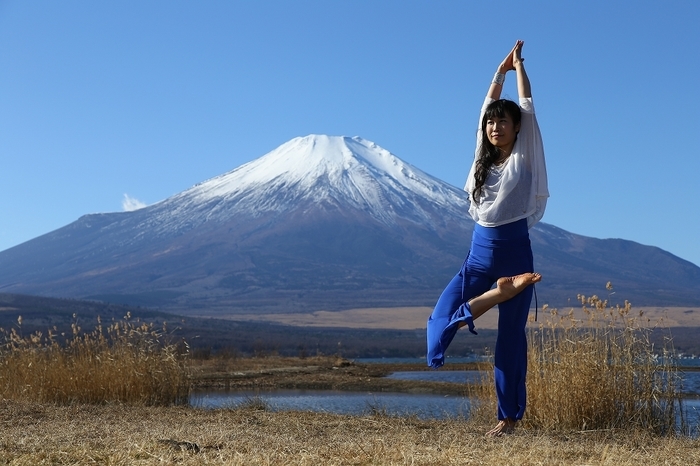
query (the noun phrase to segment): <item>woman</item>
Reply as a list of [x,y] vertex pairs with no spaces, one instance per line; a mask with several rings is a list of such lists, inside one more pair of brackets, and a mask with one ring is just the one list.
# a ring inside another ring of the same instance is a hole
[[[470,214],[476,222],[469,253],[460,271],[443,291],[427,324],[428,364],[435,369],[444,365],[444,352],[459,328],[465,325],[475,334],[473,320],[481,314],[473,313],[469,300],[487,292],[500,277],[509,277],[533,271],[533,260],[528,230],[543,217],[548,195],[547,180],[543,146],[533,107],[530,86],[521,55],[523,41],[517,41],[514,47],[499,66],[482,107],[475,156],[465,187],[470,197]],[[498,403],[498,424],[487,434],[494,436],[510,433],[523,415],[526,401],[525,384],[527,360],[525,328],[532,296],[532,286],[528,285],[515,296],[499,304],[498,334],[495,352],[495,380]],[[506,73],[512,70],[516,72],[520,107],[512,101],[499,100]]]

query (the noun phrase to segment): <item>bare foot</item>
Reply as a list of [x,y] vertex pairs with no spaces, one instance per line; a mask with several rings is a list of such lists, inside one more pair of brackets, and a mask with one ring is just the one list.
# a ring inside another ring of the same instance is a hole
[[501,420],[495,427],[485,434],[486,436],[493,437],[499,437],[505,435],[511,434],[514,432],[517,421],[506,418],[505,420]]
[[[522,291],[528,286],[540,281],[543,277],[537,273],[526,273],[515,276],[498,278],[497,282],[497,287],[469,300],[470,310],[474,321],[491,308],[498,304],[508,300],[512,298]],[[459,326],[460,328],[465,324],[460,322]]]
[[499,278],[497,281],[497,289],[500,295],[506,300],[510,299],[518,294],[528,286],[538,282],[542,279],[541,275],[537,273],[524,273],[516,276]]

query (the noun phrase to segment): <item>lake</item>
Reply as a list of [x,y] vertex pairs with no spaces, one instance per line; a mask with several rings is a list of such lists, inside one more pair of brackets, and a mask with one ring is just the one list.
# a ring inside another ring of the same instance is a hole
[[[482,372],[476,371],[408,371],[404,372],[395,372],[387,377],[404,380],[445,382],[458,383],[474,383],[479,381],[482,376]],[[700,397],[700,371],[690,371],[681,373],[683,382],[682,389],[683,393],[690,397]]]
[[195,392],[190,396],[190,404],[196,407],[211,408],[233,407],[250,403],[263,403],[266,408],[273,411],[286,410],[295,410],[359,415],[380,412],[395,416],[409,416],[414,415],[422,419],[441,419],[451,417],[466,416],[469,408],[469,401],[466,397],[454,396],[378,392],[357,392],[326,390],[276,390],[272,391],[217,391]]
[[[231,391],[195,391],[190,398],[190,405],[207,409],[239,406],[243,404],[262,404],[271,411],[294,410],[360,415],[378,412],[396,416],[415,416],[421,419],[441,419],[459,417],[466,417],[469,409],[469,398],[460,396],[375,392],[358,392],[319,390],[232,391]],[[387,377],[404,380],[431,381],[462,383],[478,381],[483,374],[478,371],[444,371],[409,371],[392,373]],[[683,391],[691,397],[683,401],[690,425],[697,426],[700,422],[700,372],[683,372]]]

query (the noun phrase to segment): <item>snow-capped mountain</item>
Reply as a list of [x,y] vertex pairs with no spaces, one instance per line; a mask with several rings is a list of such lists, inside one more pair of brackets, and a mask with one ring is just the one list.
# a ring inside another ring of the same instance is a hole
[[[254,214],[287,211],[297,208],[300,203],[331,206],[349,206],[366,212],[374,218],[391,225],[399,217],[413,219],[417,222],[429,221],[434,212],[420,206],[427,199],[440,206],[450,215],[462,214],[467,205],[461,192],[401,160],[376,144],[358,137],[333,137],[322,135],[311,135],[293,139],[267,154],[230,172],[206,181],[163,202],[164,207],[180,206],[184,209],[214,201],[223,201],[230,205],[235,204],[237,210],[245,209]],[[210,215],[217,215],[221,210],[215,209]],[[286,197],[280,198],[280,193],[287,193]]]
[[313,210],[353,210],[362,212],[389,227],[406,221],[429,226],[441,222],[440,218],[446,216],[462,217],[468,208],[468,201],[462,191],[431,176],[404,161],[372,142],[358,137],[335,137],[323,135],[310,135],[291,140],[265,155],[224,174],[196,185],[146,209],[148,215],[146,227],[150,232],[164,234],[174,231],[193,228],[206,222],[224,222],[241,215],[257,218],[272,214],[276,216],[293,212],[309,212]]
[[[431,305],[462,262],[468,250],[473,223],[467,216],[468,200],[464,192],[425,173],[370,141],[358,138],[312,135],[292,140],[257,159],[150,206],[130,212],[87,215],[62,228],[0,253],[0,292],[97,299],[161,307],[185,312],[200,309],[230,313],[253,308],[275,309],[286,311],[378,306]],[[578,235],[541,223],[531,231],[537,268],[546,278],[538,288],[541,302],[560,303],[581,294],[599,293],[607,280],[613,281],[620,294],[638,300],[637,304],[700,304],[700,268],[658,249],[622,240],[599,240]]]

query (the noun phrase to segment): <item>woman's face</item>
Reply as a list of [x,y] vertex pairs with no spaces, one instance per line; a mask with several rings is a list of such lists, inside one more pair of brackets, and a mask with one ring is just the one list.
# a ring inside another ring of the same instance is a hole
[[504,117],[495,117],[487,119],[486,124],[486,131],[489,141],[495,146],[502,149],[512,148],[519,130],[519,125],[515,126],[510,115],[506,113]]

